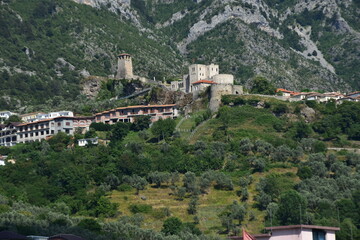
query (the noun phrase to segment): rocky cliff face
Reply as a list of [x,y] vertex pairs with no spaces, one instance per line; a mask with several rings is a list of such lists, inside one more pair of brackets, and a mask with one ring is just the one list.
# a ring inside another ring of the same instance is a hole
[[[87,1],[94,6],[109,5],[110,10],[123,15],[125,10],[132,13],[131,20],[152,32],[164,33],[163,38],[173,43],[182,55],[190,61],[203,62],[219,62],[224,71],[230,71],[238,77],[238,81],[245,83],[254,75],[259,74],[264,75],[280,86],[298,89],[302,88],[347,89],[360,87],[355,77],[358,73],[356,66],[359,61],[359,18],[360,4],[351,0],[312,0],[287,1],[269,0],[220,0],[198,1],[182,0],[178,1],[148,0],[141,5],[139,0],[125,1],[97,0]],[[230,44],[236,44],[239,46],[229,46]]]
[[360,0],[286,0],[158,0],[70,0],[56,1],[50,0],[0,1],[0,95],[9,96],[13,101],[0,99],[0,104],[10,109],[12,102],[42,103],[56,96],[74,100],[80,93],[79,86],[81,79],[92,75],[105,77],[113,75],[116,70],[116,55],[124,51],[133,55],[134,74],[152,79],[177,78],[186,73],[188,63],[216,63],[220,65],[220,72],[234,74],[237,82],[248,86],[255,75],[263,75],[277,86],[297,90],[307,89],[340,90],[348,91],[360,89],[358,78],[360,74]]

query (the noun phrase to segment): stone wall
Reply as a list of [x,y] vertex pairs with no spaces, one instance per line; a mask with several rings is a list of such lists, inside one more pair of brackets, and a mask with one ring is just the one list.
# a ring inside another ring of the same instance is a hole
[[[210,102],[209,107],[212,112],[217,112],[221,103],[221,99],[223,95],[229,95],[234,94],[234,85],[230,84],[218,84],[216,85],[212,85],[211,88],[210,94],[211,94],[210,98]],[[238,94],[242,94],[242,91],[241,93]],[[239,88],[236,89],[239,90]]]
[[220,84],[234,84],[234,76],[230,74],[220,74],[213,76],[212,80],[217,83]]

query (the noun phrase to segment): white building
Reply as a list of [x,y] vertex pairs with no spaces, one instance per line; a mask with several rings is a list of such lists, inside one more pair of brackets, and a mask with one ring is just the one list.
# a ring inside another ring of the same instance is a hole
[[0,124],[0,146],[4,146],[9,147],[13,146],[17,144],[17,126],[18,126],[22,123],[10,123],[6,124]]
[[202,80],[212,80],[212,77],[219,74],[219,65],[212,64],[208,65],[198,64],[193,64],[189,66],[189,74],[184,76],[183,81],[184,91],[187,93],[192,92],[191,88],[193,83]]
[[17,133],[16,131],[17,139],[17,143],[23,143],[36,141],[40,141],[56,134],[60,132],[63,132],[72,136],[74,132],[73,123],[73,117],[58,117],[53,119],[47,119],[28,123],[24,123],[17,126]]
[[[270,232],[269,234],[253,235],[257,240],[336,240],[335,232],[340,230],[340,228],[336,227],[317,226],[313,225],[293,225],[289,226],[280,226],[264,228]],[[242,237],[228,237],[231,239],[242,240]]]
[[5,120],[9,118],[9,117],[13,115],[17,115],[18,114],[10,111],[0,111],[0,118],[5,119]]
[[89,144],[96,145],[98,144],[98,139],[97,137],[95,138],[83,139],[79,139],[78,142],[78,146],[83,147]]
[[73,117],[74,115],[72,111],[60,111],[58,112],[54,112],[38,114],[37,117],[37,121],[46,119],[50,119],[60,117]]

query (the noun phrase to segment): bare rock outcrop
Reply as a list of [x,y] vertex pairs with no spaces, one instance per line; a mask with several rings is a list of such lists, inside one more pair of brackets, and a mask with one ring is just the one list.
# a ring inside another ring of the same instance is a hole
[[89,98],[94,99],[98,94],[101,88],[102,83],[106,81],[107,79],[102,77],[94,76],[90,76],[88,77],[83,79],[81,83],[82,91],[81,89],[81,94],[82,94]]

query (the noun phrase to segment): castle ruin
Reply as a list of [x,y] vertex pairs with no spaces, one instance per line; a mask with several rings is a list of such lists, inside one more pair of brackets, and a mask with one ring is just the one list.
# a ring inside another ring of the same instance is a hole
[[125,54],[120,54],[118,57],[118,67],[116,77],[116,79],[133,79],[134,77],[133,72],[132,59],[130,54],[129,54],[123,53]]

